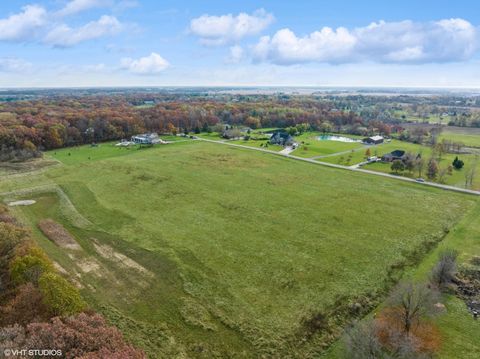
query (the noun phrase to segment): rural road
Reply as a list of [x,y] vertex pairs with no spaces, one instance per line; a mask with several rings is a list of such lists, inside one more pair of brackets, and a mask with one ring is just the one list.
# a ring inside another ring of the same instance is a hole
[[267,153],[296,160],[329,167],[374,175],[380,176],[402,181],[414,183],[420,185],[434,187],[446,190],[480,196],[480,191],[476,191],[432,182],[418,182],[414,179],[392,175],[387,173],[379,172],[358,168],[351,167],[335,164],[318,161],[311,158],[304,158],[289,154],[285,154],[261,148],[251,147],[243,145],[224,142],[201,138],[197,138],[197,140],[235,147]]

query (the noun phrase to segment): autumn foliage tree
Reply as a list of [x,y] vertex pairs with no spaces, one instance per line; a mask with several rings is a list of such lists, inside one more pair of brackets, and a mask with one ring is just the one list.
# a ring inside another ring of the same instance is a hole
[[29,324],[25,326],[17,325],[0,329],[0,348],[23,348],[27,349],[42,348],[54,348],[61,351],[64,358],[96,358],[141,359],[145,358],[144,352],[134,348],[125,342],[122,335],[118,329],[107,325],[104,318],[97,314],[90,314],[82,313],[75,316],[62,318],[56,317],[47,322]]

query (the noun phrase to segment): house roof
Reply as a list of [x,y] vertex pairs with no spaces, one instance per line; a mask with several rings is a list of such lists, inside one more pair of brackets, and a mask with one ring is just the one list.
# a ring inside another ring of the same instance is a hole
[[402,157],[405,153],[405,151],[401,150],[394,150],[396,151],[392,151],[391,154],[392,156],[397,157]]

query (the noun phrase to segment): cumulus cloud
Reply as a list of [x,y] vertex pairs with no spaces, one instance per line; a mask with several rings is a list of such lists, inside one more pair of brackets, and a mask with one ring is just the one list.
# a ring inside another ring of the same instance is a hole
[[11,72],[20,73],[24,72],[28,70],[32,67],[32,64],[22,59],[21,59],[14,57],[2,57],[4,58],[0,58],[0,72]]
[[44,39],[44,43],[57,47],[69,47],[77,44],[81,42],[115,34],[122,30],[122,24],[113,16],[103,15],[99,20],[90,22],[78,28],[72,28],[65,24],[58,25],[48,32]]
[[210,46],[217,46],[236,42],[245,37],[258,34],[270,25],[274,20],[274,16],[263,9],[259,9],[250,15],[246,13],[241,13],[235,16],[231,14],[223,15],[219,16],[203,15],[190,21],[190,32],[199,37],[202,44]]
[[372,23],[365,27],[355,28],[350,30],[342,27],[335,29],[325,27],[308,35],[300,37],[289,29],[283,29],[276,32],[272,37],[268,36],[261,37],[257,44],[253,48],[254,59],[282,65],[309,62],[342,63],[368,61],[387,63],[416,63],[449,62],[466,60],[472,57],[479,48],[478,29],[466,20],[460,19],[447,19],[443,20],[421,23],[411,21],[391,22],[380,21]]
[[157,53],[153,52],[148,56],[139,58],[139,59],[126,58],[122,59],[121,63],[121,67],[135,74],[144,75],[148,75],[157,74],[167,69],[170,65],[167,60]]
[[4,19],[0,19],[0,41],[28,41],[34,36],[36,31],[47,23],[47,12],[43,7],[36,5],[28,5],[22,8],[22,12],[10,16]]

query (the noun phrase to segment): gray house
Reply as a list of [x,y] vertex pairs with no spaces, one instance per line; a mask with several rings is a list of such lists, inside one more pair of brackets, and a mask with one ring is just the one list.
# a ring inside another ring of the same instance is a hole
[[286,132],[282,131],[275,131],[270,138],[270,142],[271,144],[275,144],[283,146],[289,146],[293,145],[294,141],[294,139],[291,135]]
[[387,162],[392,162],[395,160],[402,160],[402,162],[405,158],[406,152],[402,150],[396,150],[382,156],[382,161]]
[[142,134],[136,135],[131,137],[131,142],[134,142],[135,144],[146,145],[151,145],[156,144],[162,142],[157,133],[147,133],[146,134]]

